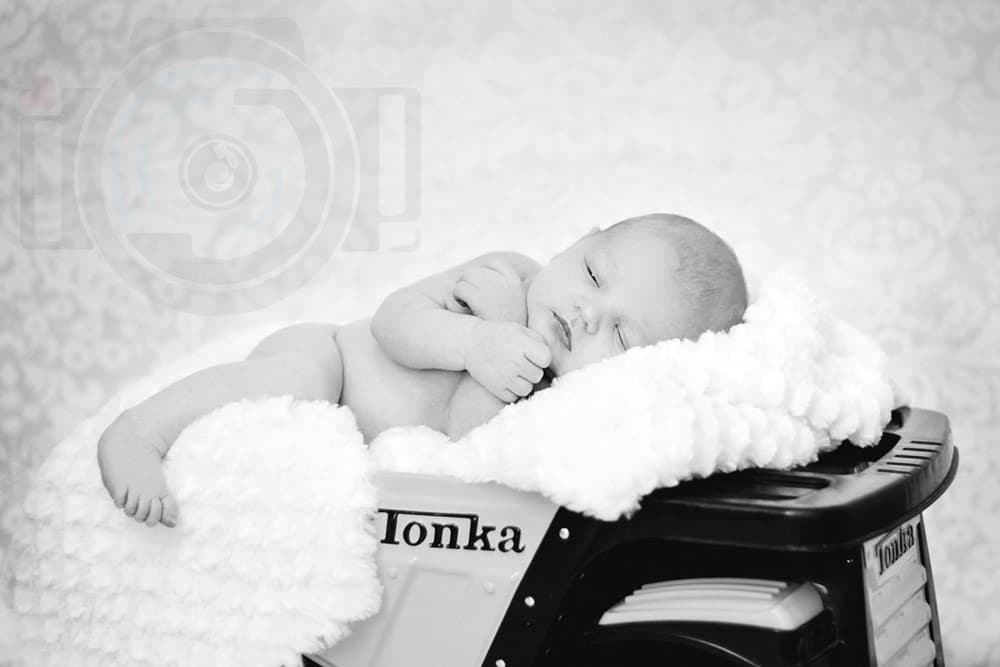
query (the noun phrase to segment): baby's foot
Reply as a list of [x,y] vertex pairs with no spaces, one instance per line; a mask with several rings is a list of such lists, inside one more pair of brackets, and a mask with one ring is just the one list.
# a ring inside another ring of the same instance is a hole
[[175,526],[178,514],[176,502],[168,490],[162,470],[160,452],[152,441],[138,429],[120,420],[109,426],[101,437],[98,448],[98,458],[104,484],[117,507],[124,509],[125,514],[152,527],[161,522],[168,526]]

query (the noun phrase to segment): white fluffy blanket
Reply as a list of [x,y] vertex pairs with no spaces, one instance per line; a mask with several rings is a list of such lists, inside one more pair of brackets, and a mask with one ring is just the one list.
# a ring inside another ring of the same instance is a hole
[[693,477],[752,466],[785,468],[808,462],[846,437],[863,446],[875,442],[896,403],[881,351],[872,341],[822,310],[799,281],[779,273],[764,283],[744,322],[725,335],[706,334],[697,341],[672,341],[633,351],[558,379],[551,389],[510,407],[456,443],[427,428],[392,429],[378,437],[367,454],[349,409],[318,402],[292,401],[287,397],[229,404],[196,421],[181,434],[165,462],[168,482],[180,503],[181,522],[176,529],[139,525],[113,506],[102,487],[96,461],[96,438],[121,410],[204,365],[244,358],[254,344],[276,325],[227,337],[131,385],[59,444],[36,475],[18,523],[8,568],[19,648],[25,665],[297,665],[299,653],[313,651],[344,636],[348,624],[376,612],[380,593],[373,557],[377,545],[372,520],[377,494],[370,481],[373,464],[397,470],[452,474],[469,481],[491,481],[542,493],[561,505],[607,520],[630,513],[649,490]]
[[321,649],[344,635],[347,622],[364,618],[378,610],[380,590],[373,559],[377,543],[369,517],[377,495],[370,481],[372,464],[350,411],[321,402],[297,402],[285,397],[228,404],[190,425],[177,440],[165,464],[168,485],[176,494],[183,515],[176,528],[138,524],[110,503],[101,483],[95,444],[103,429],[92,419],[57,446],[33,480],[13,542],[13,600],[20,654],[25,666],[83,666],[300,665],[300,653]]
[[379,435],[372,447],[381,468],[450,474],[468,481],[495,481],[521,490],[538,491],[568,508],[610,521],[637,509],[640,499],[655,488],[674,485],[689,478],[750,467],[789,468],[804,464],[847,439],[862,447],[876,443],[898,402],[886,371],[886,357],[878,344],[824,309],[799,279],[778,271],[764,281],[759,297],[748,307],[744,321],[726,334],[705,333],[697,341],[675,340],[633,350],[557,379],[551,391],[541,392],[529,401],[505,407],[498,416],[454,443],[432,429],[394,429]]

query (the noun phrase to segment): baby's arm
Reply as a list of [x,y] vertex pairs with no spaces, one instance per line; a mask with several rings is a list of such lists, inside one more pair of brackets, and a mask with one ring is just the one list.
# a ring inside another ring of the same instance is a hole
[[[391,295],[376,314],[372,329],[384,350],[399,363],[412,367],[417,363],[432,364],[424,367],[441,368],[433,364],[442,362],[432,356],[440,351],[441,327],[447,328],[450,319],[459,327],[474,326],[467,323],[471,312],[477,313],[473,320],[494,319],[524,325],[523,316],[515,317],[513,308],[504,308],[502,304],[489,302],[492,295],[487,288],[491,270],[513,276],[522,284],[534,275],[539,267],[535,261],[520,254],[501,252],[482,256],[465,264],[433,276]],[[506,391],[501,399],[468,374],[460,380],[450,402],[445,433],[456,440],[494,416],[509,402],[518,397]],[[458,328],[453,334],[453,349],[471,345],[471,339],[462,340],[462,334],[470,336],[469,329]],[[475,303],[466,303],[455,297],[462,295],[479,297]],[[519,285],[521,302],[523,312],[523,286]],[[530,384],[525,381],[524,388],[530,392]]]
[[135,406],[124,411],[103,433],[98,444],[98,458],[104,483],[115,504],[137,520],[153,525],[162,520],[167,525],[174,525],[177,509],[166,487],[159,462],[182,430],[197,418],[224,404],[242,399],[289,394],[298,399],[338,401],[341,383],[339,351],[333,338],[331,325],[307,323],[286,328],[268,337],[256,347],[247,360],[210,367],[183,378]]
[[[456,441],[478,426],[484,424],[498,414],[507,403],[501,400],[486,389],[470,375],[466,374],[460,381],[450,401],[445,433],[451,439]],[[550,378],[546,376],[534,384],[533,394],[550,387]]]
[[454,291],[466,270],[473,267],[499,265],[507,267],[526,277],[537,264],[525,256],[509,252],[499,252],[485,255],[453,268],[431,276],[391,294],[385,299],[373,318],[371,325],[372,333],[385,353],[396,362],[413,369],[466,370],[466,355],[475,338],[476,328],[484,321],[472,314],[469,308],[455,298]]
[[445,433],[451,439],[456,441],[478,426],[488,421],[503,409],[506,403],[491,393],[467,373],[459,383],[451,399],[448,410]]

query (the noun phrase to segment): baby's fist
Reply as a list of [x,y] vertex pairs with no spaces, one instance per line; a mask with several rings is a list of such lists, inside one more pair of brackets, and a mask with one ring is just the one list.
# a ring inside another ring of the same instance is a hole
[[511,322],[492,322],[482,321],[474,330],[473,339],[466,353],[466,369],[475,380],[502,401],[510,403],[530,394],[535,384],[542,378],[543,371],[551,362],[551,351],[540,334],[525,327]]

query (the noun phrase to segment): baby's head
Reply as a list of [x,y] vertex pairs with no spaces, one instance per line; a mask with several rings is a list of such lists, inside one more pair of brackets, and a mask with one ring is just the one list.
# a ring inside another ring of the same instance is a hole
[[675,338],[695,339],[705,331],[726,331],[741,320],[747,304],[747,293],[741,267],[731,248],[709,229],[685,217],[666,214],[652,214],[624,220],[604,230],[594,229],[558,255],[535,276],[527,291],[528,326],[542,335],[552,350],[551,374],[557,376],[635,347]]

